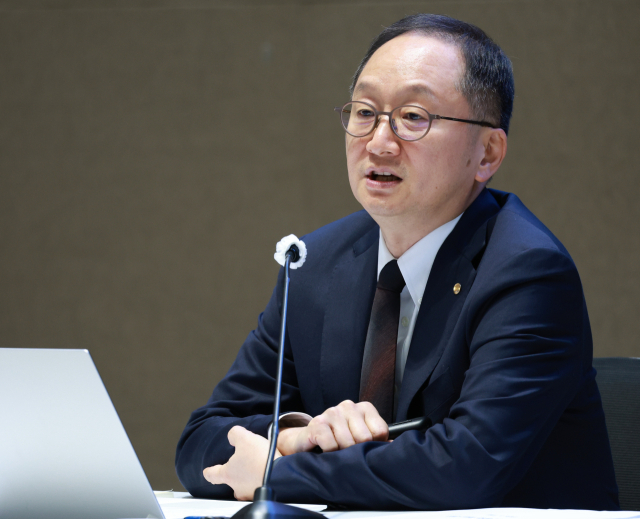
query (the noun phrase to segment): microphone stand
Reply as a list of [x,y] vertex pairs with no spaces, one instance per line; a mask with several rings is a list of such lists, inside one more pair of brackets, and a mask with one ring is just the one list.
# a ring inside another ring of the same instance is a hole
[[263,481],[263,485],[255,490],[253,503],[246,506],[233,515],[233,519],[324,519],[324,516],[316,512],[285,504],[274,501],[275,494],[269,486],[269,481],[273,465],[279,431],[279,422],[283,364],[289,285],[289,271],[290,263],[298,261],[300,257],[299,248],[294,243],[286,253],[284,268],[285,273],[283,285],[283,302],[280,332],[275,397],[273,413],[271,441]]

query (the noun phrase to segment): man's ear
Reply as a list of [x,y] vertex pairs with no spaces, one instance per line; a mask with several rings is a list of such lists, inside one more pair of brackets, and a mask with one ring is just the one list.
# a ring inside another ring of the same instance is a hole
[[481,161],[475,176],[475,180],[480,183],[486,183],[499,168],[507,152],[507,136],[503,129],[486,129],[482,137],[482,141],[484,149],[484,156]]

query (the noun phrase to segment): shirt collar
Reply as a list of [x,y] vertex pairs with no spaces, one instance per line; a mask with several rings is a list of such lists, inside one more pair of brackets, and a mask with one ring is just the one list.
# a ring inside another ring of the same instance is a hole
[[[413,302],[416,306],[420,304],[434,260],[442,244],[458,222],[462,214],[436,229],[417,242],[399,258],[397,258],[399,268],[404,278]],[[380,233],[378,256],[378,276],[385,265],[390,261],[396,258],[389,252],[381,232]]]

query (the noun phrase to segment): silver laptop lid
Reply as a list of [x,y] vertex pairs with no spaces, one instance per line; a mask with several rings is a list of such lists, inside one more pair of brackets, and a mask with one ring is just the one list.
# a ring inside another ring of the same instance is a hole
[[0,348],[0,517],[14,519],[68,519],[163,518],[161,510],[125,431],[87,350],[25,349]]

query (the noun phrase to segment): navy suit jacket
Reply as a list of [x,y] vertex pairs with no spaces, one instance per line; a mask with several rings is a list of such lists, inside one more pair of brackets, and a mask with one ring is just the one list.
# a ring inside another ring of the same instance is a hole
[[[505,506],[553,508],[618,509],[617,490],[600,396],[595,382],[590,327],[581,284],[575,265],[564,247],[514,195],[485,189],[463,215],[436,255],[417,318],[398,402],[397,421],[427,415],[432,425],[426,432],[408,431],[391,443],[369,442],[331,453],[299,453],[278,459],[270,480],[278,501],[326,503],[360,509],[454,509]],[[345,400],[358,401],[363,348],[375,289],[379,228],[363,210],[305,236],[309,256],[302,269],[292,270],[281,411],[302,411],[314,416]],[[193,413],[177,447],[176,466],[181,482],[195,497],[232,498],[233,493],[227,485],[210,485],[201,474],[205,467],[226,462],[234,452],[225,435],[234,424],[266,436],[271,417],[281,307],[281,270],[277,288],[226,377],[219,383],[208,403]],[[452,290],[456,282],[462,286],[458,295]]]

